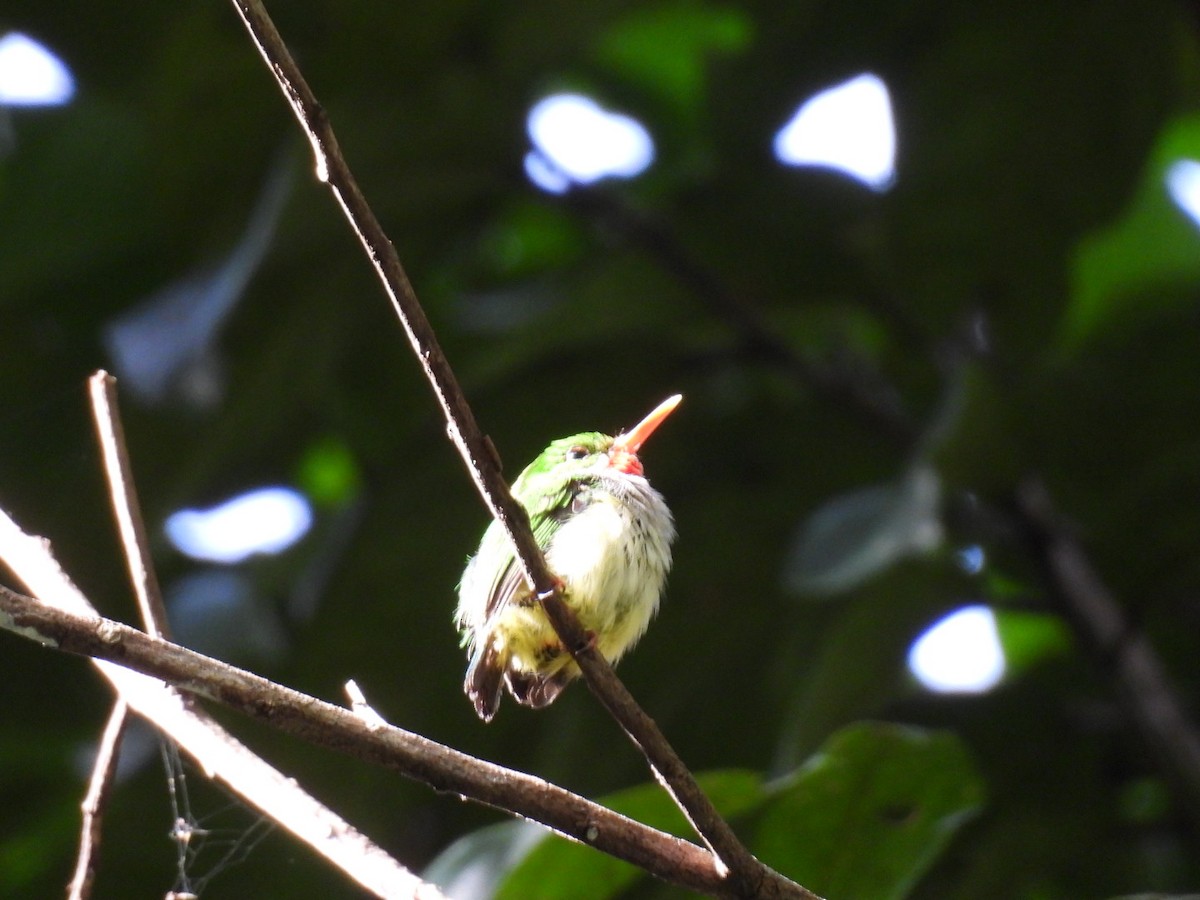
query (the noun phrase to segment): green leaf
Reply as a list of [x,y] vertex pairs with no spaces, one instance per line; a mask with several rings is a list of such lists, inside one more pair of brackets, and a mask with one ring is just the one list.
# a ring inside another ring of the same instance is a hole
[[1011,678],[1043,660],[1067,651],[1071,644],[1071,633],[1060,617],[1049,614],[993,607],[997,630],[1005,658],[1007,677]]
[[1200,116],[1191,113],[1172,122],[1160,138],[1127,213],[1118,222],[1082,240],[1073,262],[1071,302],[1066,315],[1064,341],[1069,349],[1075,349],[1091,337],[1115,324],[1127,323],[1133,316],[1160,311],[1164,305],[1191,303],[1192,293],[1162,289],[1200,283],[1200,236],[1194,223],[1172,202],[1164,182],[1169,168],[1181,159],[1200,158]]
[[810,649],[798,643],[793,653],[803,659],[793,674],[785,672],[779,682],[791,688],[776,743],[772,772],[778,776],[792,771],[805,762],[831,734],[855,722],[880,716],[898,697],[912,691],[906,661],[913,639],[946,611],[941,599],[953,587],[952,574],[936,559],[897,565],[886,576],[851,594],[829,608],[831,619],[821,630],[820,638]]
[[741,50],[749,44],[753,29],[750,19],[740,10],[691,2],[670,2],[652,6],[641,5],[632,13],[615,23],[599,40],[596,53],[600,61],[647,89],[668,98],[675,107],[690,113],[698,110],[703,99],[708,58],[715,53],[729,53]]
[[573,263],[583,252],[588,244],[576,223],[561,209],[543,202],[535,202],[522,199],[511,204],[500,213],[481,237],[479,251],[481,264],[496,277],[503,279],[518,279],[540,274]]
[[822,895],[843,900],[887,900],[904,897],[939,855],[959,828],[981,809],[984,787],[961,741],[951,734],[886,724],[863,723],[836,732],[778,796],[762,818],[754,850],[761,860]]
[[545,833],[541,827],[525,821],[507,821],[470,832],[450,844],[427,866],[422,875],[423,880],[436,884],[449,896],[490,896],[492,887],[538,843],[543,840]]
[[[547,835],[523,859],[505,879],[495,896],[504,900],[571,897],[575,900],[598,900],[616,895],[647,875],[642,870],[588,847]],[[611,795],[601,801],[606,806],[644,824],[687,838],[695,837],[690,827],[661,786],[652,782]],[[701,786],[723,816],[733,818],[757,808],[766,799],[761,778],[754,772],[732,770],[706,773],[697,777]]]
[[298,478],[301,489],[319,506],[327,507],[341,505],[356,496],[360,488],[361,478],[355,458],[350,448],[340,439],[329,437],[318,441],[308,448],[300,462]]
[[78,817],[77,810],[66,804],[56,804],[35,819],[24,821],[17,833],[6,836],[0,842],[0,882],[7,896],[9,891],[19,892],[40,877],[54,870],[55,865],[60,863],[73,840],[73,826]]

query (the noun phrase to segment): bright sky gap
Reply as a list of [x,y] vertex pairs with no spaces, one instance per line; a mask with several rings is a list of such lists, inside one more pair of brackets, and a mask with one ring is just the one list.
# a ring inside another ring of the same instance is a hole
[[908,668],[924,688],[936,693],[984,693],[999,684],[1005,673],[1005,660],[992,609],[983,605],[970,605],[952,612],[933,624],[913,643],[908,656]]
[[1181,159],[1170,165],[1165,174],[1165,182],[1168,193],[1174,202],[1196,225],[1200,226],[1200,161],[1189,159]]
[[883,81],[874,74],[865,73],[821,92],[804,101],[774,138],[774,151],[777,158],[787,165],[828,167],[845,173],[877,191],[886,191],[895,181],[896,135],[889,92]]
[[974,544],[958,549],[955,554],[956,561],[964,573],[971,575],[976,575],[982,572],[986,563],[986,553],[980,545]]
[[25,106],[29,107],[62,105],[70,101],[75,91],[74,80],[67,66],[48,48],[21,32],[9,32],[0,38],[0,106]]
[[289,488],[269,487],[250,491],[205,510],[185,509],[168,516],[165,528],[169,540],[180,552],[195,559],[229,564],[239,562],[255,554],[273,554],[281,552],[299,540],[311,527],[313,516],[309,503],[301,494]]
[[645,170],[654,160],[654,145],[649,133],[641,123],[631,117],[606,110],[590,98],[579,94],[563,93],[548,96],[534,105],[527,118],[527,130],[534,148],[525,158],[526,173],[533,183],[550,193],[563,193],[572,183],[589,184],[606,177],[632,178]]

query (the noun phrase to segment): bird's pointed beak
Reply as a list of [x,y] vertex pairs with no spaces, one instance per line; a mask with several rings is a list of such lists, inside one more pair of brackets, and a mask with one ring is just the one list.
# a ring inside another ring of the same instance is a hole
[[631,429],[615,438],[610,452],[623,452],[631,454],[637,454],[643,444],[658,427],[674,410],[682,400],[682,394],[677,394],[668,398],[661,403],[641,421]]

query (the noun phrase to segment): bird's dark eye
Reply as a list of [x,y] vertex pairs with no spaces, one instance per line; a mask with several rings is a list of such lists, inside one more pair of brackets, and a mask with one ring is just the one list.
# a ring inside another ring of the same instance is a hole
[[569,449],[566,455],[567,459],[572,460],[577,460],[585,458],[588,454],[587,448],[581,445],[576,445]]

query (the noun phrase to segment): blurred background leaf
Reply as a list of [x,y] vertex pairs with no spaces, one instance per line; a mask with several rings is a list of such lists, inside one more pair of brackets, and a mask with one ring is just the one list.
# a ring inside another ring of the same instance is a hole
[[983,786],[963,745],[952,735],[864,723],[838,731],[768,807],[759,824],[760,834],[753,848],[763,861],[791,875],[823,896],[851,898],[895,898],[907,896],[914,883],[956,833],[983,806]]

